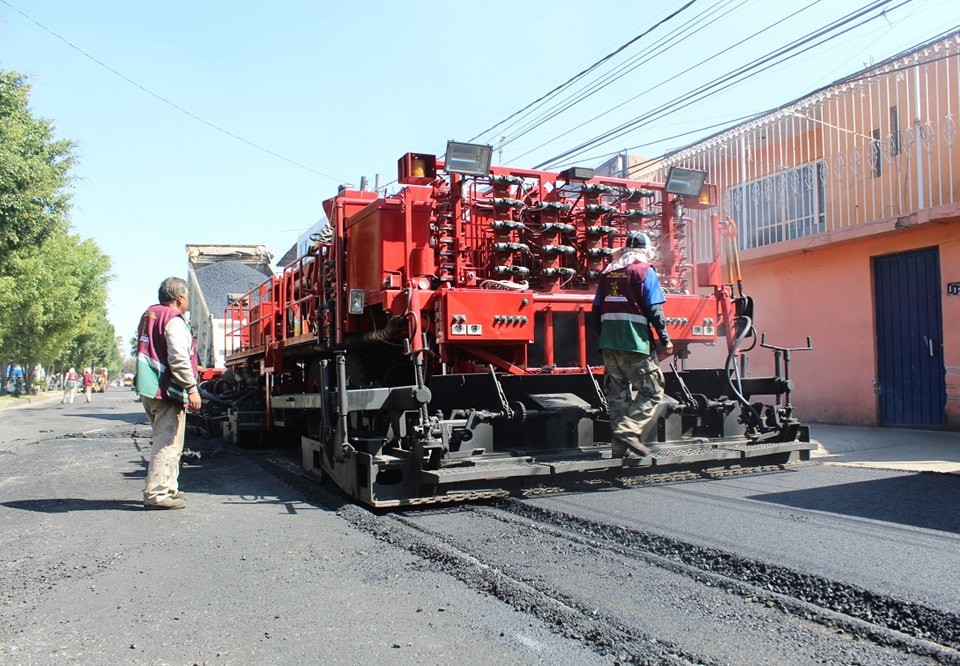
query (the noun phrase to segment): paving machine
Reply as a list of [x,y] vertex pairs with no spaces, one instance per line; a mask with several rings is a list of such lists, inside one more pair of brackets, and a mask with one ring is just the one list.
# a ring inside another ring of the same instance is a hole
[[[498,496],[517,480],[555,484],[564,475],[639,474],[688,467],[750,466],[807,460],[815,445],[790,404],[789,349],[758,340],[752,324],[753,306],[738,277],[734,224],[715,215],[716,191],[702,171],[674,168],[664,184],[601,176],[584,167],[551,172],[490,165],[490,146],[449,142],[445,156],[410,152],[398,160],[399,191],[391,195],[343,187],[323,204],[330,225],[305,254],[227,308],[227,372],[203,384],[205,403],[223,420],[224,437],[245,445],[288,437],[299,446],[303,474],[318,480],[331,480],[349,497],[376,508]],[[598,278],[632,231],[645,231],[656,249],[654,264],[667,297],[664,309],[677,353],[666,375],[666,397],[642,438],[655,449],[648,458],[624,460],[610,456],[610,424],[602,383],[602,362],[589,318]],[[744,350],[760,343],[775,355],[774,376],[749,377]],[[687,358],[702,344],[725,346],[724,365],[708,369],[687,369]]]

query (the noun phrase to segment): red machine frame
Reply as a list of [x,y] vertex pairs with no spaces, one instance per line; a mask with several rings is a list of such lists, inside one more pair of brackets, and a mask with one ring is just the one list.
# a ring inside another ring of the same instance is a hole
[[[648,234],[656,251],[652,261],[667,297],[664,311],[681,366],[695,343],[725,341],[729,356],[723,370],[674,370],[667,378],[667,400],[643,438],[668,445],[671,464],[783,455],[804,458],[812,447],[807,429],[791,417],[789,370],[779,377],[781,348],[777,348],[777,377],[745,378],[733,360],[743,340],[752,334],[752,300],[742,295],[733,224],[710,213],[717,188],[707,185],[699,197],[671,194],[665,184],[596,176],[590,170],[571,169],[561,173],[494,166],[476,176],[445,172],[445,162],[432,155],[410,152],[399,160],[400,191],[390,195],[344,188],[323,204],[330,226],[301,257],[227,308],[227,366],[238,388],[225,430],[232,439],[282,429],[301,438],[301,462],[307,475],[333,478],[347,494],[378,507],[458,497],[456,488],[503,478],[620,467],[623,462],[610,459],[606,401],[595,375],[603,372],[594,329],[587,324],[599,277],[633,230]],[[750,402],[758,394],[776,395],[776,405]],[[661,454],[632,467],[663,464],[669,459]],[[722,441],[703,452],[704,441]],[[702,210],[694,220],[685,210]]]

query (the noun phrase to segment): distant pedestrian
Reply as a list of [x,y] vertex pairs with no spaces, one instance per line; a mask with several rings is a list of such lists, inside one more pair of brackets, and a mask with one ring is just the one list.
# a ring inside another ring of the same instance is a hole
[[187,505],[178,486],[179,469],[185,434],[186,410],[195,411],[200,409],[201,401],[197,383],[198,362],[195,344],[188,326],[183,316],[189,308],[187,283],[182,278],[171,277],[163,281],[158,291],[159,304],[149,307],[143,315],[138,329],[137,364],[135,386],[153,429],[153,441],[144,496],[144,509],[182,509]]
[[61,400],[61,404],[68,403],[73,404],[79,380],[79,376],[75,369],[72,366],[67,372],[64,379],[64,385],[63,396]]
[[87,404],[92,401],[93,375],[91,369],[89,367],[85,369],[82,380],[85,399]]

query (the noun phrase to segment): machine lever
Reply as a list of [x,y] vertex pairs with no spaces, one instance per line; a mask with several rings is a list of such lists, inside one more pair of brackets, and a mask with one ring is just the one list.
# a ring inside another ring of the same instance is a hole
[[806,346],[802,347],[783,347],[765,343],[765,333],[761,335],[761,340],[760,347],[767,348],[776,351],[784,352],[797,351],[804,351],[813,349],[811,336],[807,336],[806,341]]
[[587,367],[587,372],[592,382],[602,408],[602,413],[609,415],[609,405],[604,392],[601,388],[589,364]]
[[696,402],[686,383],[683,380],[677,366],[676,361],[671,361],[670,366],[674,374],[678,381],[685,403],[692,407],[696,407]]

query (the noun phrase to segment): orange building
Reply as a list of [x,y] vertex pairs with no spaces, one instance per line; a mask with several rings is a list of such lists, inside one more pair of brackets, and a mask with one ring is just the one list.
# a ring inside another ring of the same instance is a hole
[[[755,326],[774,344],[800,347],[810,335],[815,349],[792,355],[791,374],[797,385],[792,400],[802,421],[960,430],[960,138],[957,125],[960,114],[960,32],[909,50],[757,118],[665,156],[648,167],[631,167],[631,177],[662,181],[672,165],[706,170],[718,188],[720,215],[736,222],[745,290],[756,302]],[[773,355],[758,349],[750,354],[750,375],[772,372]],[[694,350],[687,367],[710,366],[724,350]]]

